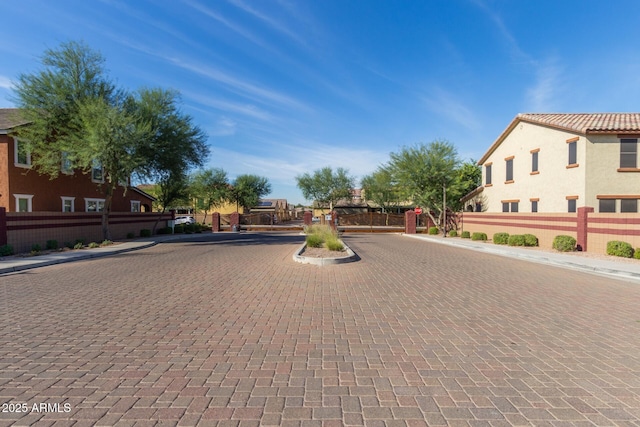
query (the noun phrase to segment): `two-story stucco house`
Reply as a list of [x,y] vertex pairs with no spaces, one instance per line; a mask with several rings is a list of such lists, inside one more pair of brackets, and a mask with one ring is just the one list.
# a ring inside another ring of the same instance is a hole
[[[13,132],[16,127],[28,125],[25,121],[20,119],[16,109],[0,109],[0,207],[5,208],[6,212],[35,212],[39,211],[56,212],[100,212],[104,206],[104,193],[101,188],[103,181],[102,169],[99,164],[87,175],[69,167],[61,157],[61,172],[57,178],[53,180],[32,170],[32,161],[30,153],[24,148],[24,143],[14,136]],[[124,186],[119,186],[114,195],[112,205],[112,212],[150,212],[154,198],[143,191],[133,187],[128,187],[126,192]]]
[[587,113],[583,114],[518,114],[478,162],[483,171],[482,201],[486,212],[543,212],[547,213],[576,212],[577,208],[585,206],[594,208],[595,212],[638,212],[640,196],[640,158],[638,152],[638,141],[640,137],[640,113]]

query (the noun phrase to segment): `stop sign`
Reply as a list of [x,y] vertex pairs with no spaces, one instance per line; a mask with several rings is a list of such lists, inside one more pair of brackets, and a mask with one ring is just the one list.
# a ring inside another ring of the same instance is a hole
[[422,208],[418,207],[417,206],[414,210],[417,215],[418,213],[418,215],[422,214]]

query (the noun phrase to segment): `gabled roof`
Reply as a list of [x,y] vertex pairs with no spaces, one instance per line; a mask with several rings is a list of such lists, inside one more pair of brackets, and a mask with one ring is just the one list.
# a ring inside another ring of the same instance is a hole
[[0,108],[0,131],[6,131],[25,124],[30,122],[22,118],[20,114],[20,110],[16,108]]
[[153,187],[150,185],[140,185],[136,187],[130,185],[129,189],[153,201],[157,201],[157,198],[149,194],[140,188],[141,187]]
[[640,133],[640,113],[522,113],[517,115],[509,125],[496,140],[478,162],[478,164],[482,165],[514,128],[521,122],[526,122],[584,135],[597,134],[635,134]]

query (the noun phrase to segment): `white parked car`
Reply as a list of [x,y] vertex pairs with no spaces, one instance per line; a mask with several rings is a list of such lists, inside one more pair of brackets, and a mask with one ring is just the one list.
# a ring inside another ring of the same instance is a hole
[[191,216],[177,216],[175,220],[175,225],[184,224],[195,224],[195,219]]

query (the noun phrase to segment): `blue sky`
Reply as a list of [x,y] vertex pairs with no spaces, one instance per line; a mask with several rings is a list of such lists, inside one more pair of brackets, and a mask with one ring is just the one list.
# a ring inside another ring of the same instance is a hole
[[268,177],[274,189],[269,197],[286,198],[292,203],[305,202],[295,183],[295,176],[326,166],[345,167],[357,178],[372,172],[400,147],[444,138],[455,144],[462,159],[479,158],[519,112],[637,112],[640,98],[640,2],[633,0],[384,0],[160,0],[156,1],[80,0],[2,1],[3,35],[0,41],[0,107],[11,107],[11,83],[21,73],[38,71],[41,52],[70,40],[81,40],[104,55],[111,78],[130,91],[143,86],[173,88],[182,93],[183,108],[208,135],[212,154],[206,166],[224,168],[231,178],[246,172]]

